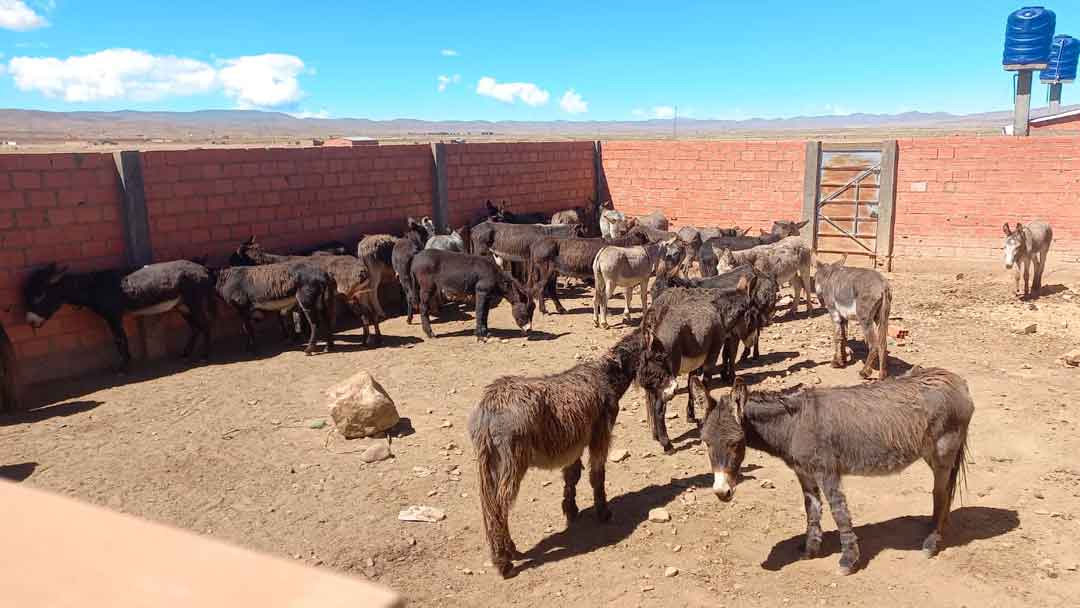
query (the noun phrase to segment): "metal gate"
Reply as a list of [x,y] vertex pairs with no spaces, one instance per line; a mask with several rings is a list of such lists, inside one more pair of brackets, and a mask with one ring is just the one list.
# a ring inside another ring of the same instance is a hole
[[808,142],[806,188],[804,195],[804,219],[811,218],[813,249],[823,261],[828,261],[848,254],[850,264],[857,266],[862,259],[871,267],[881,265],[892,271],[892,236],[896,175],[896,141],[888,141],[871,144],[847,144]]

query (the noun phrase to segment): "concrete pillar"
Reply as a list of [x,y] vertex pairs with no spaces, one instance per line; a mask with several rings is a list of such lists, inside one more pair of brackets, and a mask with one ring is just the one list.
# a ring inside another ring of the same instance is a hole
[[1029,122],[1032,81],[1032,70],[1019,70],[1017,77],[1017,84],[1015,97],[1014,101],[1015,105],[1014,111],[1013,136],[1029,136]]
[[1058,113],[1061,109],[1061,105],[1062,83],[1053,83],[1049,85],[1050,87],[1050,98],[1049,107],[1050,113]]

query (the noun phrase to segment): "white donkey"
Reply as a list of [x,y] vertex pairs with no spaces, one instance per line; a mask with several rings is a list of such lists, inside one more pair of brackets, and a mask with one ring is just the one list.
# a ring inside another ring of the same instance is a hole
[[641,290],[641,311],[643,315],[647,308],[648,288],[649,279],[658,271],[672,274],[677,271],[685,254],[685,250],[676,237],[663,241],[659,241],[642,246],[625,247],[609,246],[600,250],[593,262],[593,269],[595,286],[593,303],[594,323],[597,327],[610,328],[607,321],[608,307],[608,298],[613,295],[616,287],[624,287],[624,321],[629,324],[630,316],[629,307],[635,285]]
[[[1004,262],[1007,270],[1016,266],[1014,273],[1016,295],[1025,297],[1038,295],[1042,285],[1042,278],[1047,256],[1053,237],[1052,229],[1047,223],[1033,221],[1024,226],[1017,221],[1015,229],[1011,229],[1006,222],[1002,228],[1006,236],[1004,244]],[[1029,288],[1029,270],[1033,261],[1035,266],[1034,276]],[[1020,287],[1021,273],[1021,264],[1023,277],[1023,292]]]

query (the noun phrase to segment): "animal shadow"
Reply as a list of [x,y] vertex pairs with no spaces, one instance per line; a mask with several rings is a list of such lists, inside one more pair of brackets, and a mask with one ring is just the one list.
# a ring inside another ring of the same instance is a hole
[[58,404],[39,407],[0,416],[0,427],[27,423],[32,424],[56,417],[65,417],[88,411],[102,405],[102,401],[83,400],[85,401],[72,401]]
[[1063,284],[1054,284],[1052,285],[1043,285],[1038,294],[1033,294],[1031,299],[1035,299],[1039,297],[1051,296],[1068,291],[1070,290]]
[[411,344],[418,344],[424,342],[420,337],[411,336],[383,335],[379,344],[373,334],[368,343],[369,344],[365,344],[362,335],[345,334],[339,334],[335,336],[335,350],[339,349],[341,344],[355,345],[367,349],[390,348],[400,347]]
[[[921,551],[923,541],[930,531],[931,523],[929,516],[903,516],[886,521],[855,527],[854,531],[858,538],[861,556],[859,569],[865,568],[881,551],[888,548],[906,551]],[[976,540],[983,540],[1003,535],[1019,527],[1020,523],[1019,515],[1016,510],[985,507],[963,507],[952,511],[949,524],[945,531],[941,551],[947,551],[952,548],[964,546]],[[777,571],[801,559],[801,549],[805,535],[799,534],[776,544],[761,565],[764,570]],[[830,530],[823,537],[820,556],[824,557],[840,553],[839,532]]]
[[710,476],[702,474],[687,478],[673,479],[666,485],[653,485],[612,498],[609,503],[614,517],[607,523],[598,523],[594,516],[592,507],[582,511],[578,518],[564,530],[552,534],[539,541],[535,546],[524,553],[525,561],[514,569],[518,572],[592,552],[600,548],[618,543],[628,538],[640,524],[647,520],[649,509],[665,506],[671,502],[689,486],[707,487],[711,482]]
[[23,463],[8,465],[0,465],[0,479],[5,479],[10,481],[19,482],[23,481],[32,475],[38,466],[37,462],[25,462]]
[[398,423],[387,431],[387,435],[393,438],[400,438],[409,436],[416,433],[415,429],[412,424],[411,419],[407,417],[401,417]]

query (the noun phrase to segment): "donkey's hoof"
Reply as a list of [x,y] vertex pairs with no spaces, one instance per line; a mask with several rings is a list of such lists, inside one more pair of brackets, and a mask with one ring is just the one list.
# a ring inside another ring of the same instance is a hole
[[669,455],[674,453],[674,445],[669,442],[662,444],[662,446],[665,454]]
[[865,379],[870,379],[873,374],[873,370],[868,367],[864,367],[858,372],[859,376]]
[[845,367],[844,363],[838,360],[835,359],[831,361],[831,367],[838,369]]
[[859,559],[859,555],[857,551],[856,551],[842,555],[839,565],[838,572],[840,575],[845,576],[852,574],[856,569],[856,565]]
[[504,561],[500,560],[494,564],[494,566],[502,578],[506,579],[514,577],[517,573],[512,563],[508,560]]
[[574,504],[570,505],[564,504],[563,507],[563,512],[568,524],[576,520],[579,514],[579,508]]
[[922,548],[923,554],[927,559],[934,557],[938,551],[938,545],[940,538],[940,534],[933,533],[925,539]]
[[612,513],[610,509],[606,507],[602,509],[597,509],[595,514],[598,522],[602,523],[606,523],[612,520]]
[[851,575],[854,571],[853,567],[840,565],[837,570],[837,574],[841,576],[847,576]]

